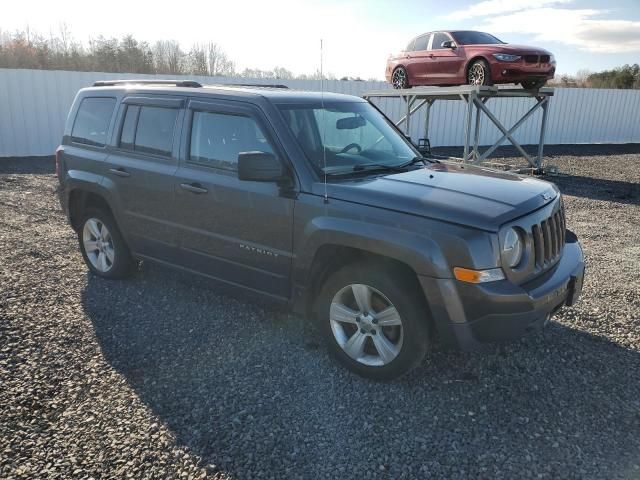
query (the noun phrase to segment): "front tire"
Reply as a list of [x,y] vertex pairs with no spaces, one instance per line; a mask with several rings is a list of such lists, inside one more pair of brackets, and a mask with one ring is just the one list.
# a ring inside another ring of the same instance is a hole
[[394,89],[405,89],[410,88],[408,80],[408,73],[404,67],[397,67],[394,71],[392,75],[392,84]]
[[88,209],[83,215],[78,233],[80,247],[85,263],[94,274],[108,279],[123,278],[129,276],[135,267],[135,262],[127,245],[111,215],[106,211],[99,209]]
[[467,84],[472,85],[482,85],[489,86],[493,85],[489,64],[484,60],[480,59],[475,61],[468,67],[467,72]]
[[339,362],[358,375],[377,380],[391,380],[399,377],[416,367],[425,356],[430,340],[427,308],[418,287],[405,272],[380,267],[371,267],[365,264],[354,264],[345,267],[330,275],[322,288],[316,304],[316,319],[330,352]]

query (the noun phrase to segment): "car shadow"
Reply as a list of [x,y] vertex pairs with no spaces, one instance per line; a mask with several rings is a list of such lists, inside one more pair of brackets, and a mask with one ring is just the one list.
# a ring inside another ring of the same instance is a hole
[[[630,143],[626,144],[562,144],[554,145],[545,143],[543,152],[546,161],[552,161],[554,157],[561,156],[574,156],[578,157],[605,156],[630,155],[640,154],[640,143]],[[495,149],[490,158],[506,158],[519,157],[520,153],[513,145],[501,145]],[[439,155],[458,157],[463,157],[463,147],[455,146],[436,146],[432,148],[432,152]],[[530,155],[537,155],[538,145],[534,145],[522,145],[523,149]],[[490,146],[482,145],[479,148],[482,153]]]
[[282,471],[286,477],[317,478],[321,477],[362,478],[363,473],[355,470],[357,456],[371,457],[374,469],[366,477],[432,476],[444,465],[457,465],[486,478],[504,475],[512,458],[549,478],[582,477],[579,470],[566,470],[567,462],[591,472],[600,470],[604,477],[635,475],[640,451],[640,390],[637,373],[640,369],[640,353],[571,327],[571,322],[554,323],[542,333],[502,346],[491,346],[479,352],[461,353],[436,349],[420,367],[397,382],[378,383],[359,378],[332,362],[311,323],[274,306],[249,301],[241,294],[221,290],[210,282],[197,280],[148,264],[133,280],[112,283],[89,274],[82,301],[106,360],[125,378],[139,397],[174,434],[177,441],[218,471],[241,477],[259,470],[270,476]]
[[576,175],[559,174],[541,176],[543,179],[555,183],[561,191],[563,195],[567,195],[611,202],[636,205],[640,204],[640,183],[622,181],[596,178]]

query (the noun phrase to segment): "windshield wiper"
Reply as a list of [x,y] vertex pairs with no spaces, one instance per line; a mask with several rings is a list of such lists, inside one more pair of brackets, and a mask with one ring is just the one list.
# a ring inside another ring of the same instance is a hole
[[352,167],[352,171],[357,172],[357,171],[372,170],[381,170],[398,172],[402,172],[406,169],[404,165],[393,165],[373,163],[369,163],[365,164],[357,164]]
[[434,163],[440,163],[438,160],[422,156],[416,156],[411,160],[405,163],[398,166],[398,168],[406,168],[421,162],[425,166],[427,166],[427,162]]

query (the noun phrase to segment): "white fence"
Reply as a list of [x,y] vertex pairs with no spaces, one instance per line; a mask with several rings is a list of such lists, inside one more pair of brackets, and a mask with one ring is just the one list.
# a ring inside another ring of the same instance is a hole
[[[81,72],[0,69],[0,157],[51,155],[60,141],[68,111],[76,93],[80,88],[91,85],[95,80],[122,78],[155,78],[151,75]],[[640,91],[618,90],[574,89],[562,88],[556,90],[550,106],[546,139],[547,144],[607,143],[640,143]],[[438,101],[432,107],[430,123],[430,138],[432,146],[454,146],[463,144],[463,125],[465,110],[461,101]],[[530,107],[532,99],[494,99],[487,105],[505,125],[509,126],[517,121]],[[250,80],[243,78],[184,76],[203,83],[281,83],[297,89],[320,90],[320,81],[292,80]],[[358,95],[370,90],[389,88],[384,82],[325,81],[326,91]],[[536,144],[540,112],[536,112],[518,131],[515,137],[521,144]],[[392,120],[398,120],[405,113],[400,99],[380,99],[375,102]],[[491,144],[499,138],[497,130],[483,117],[480,144]],[[412,138],[422,138],[423,117],[412,118]],[[179,78],[162,74],[161,78]]]

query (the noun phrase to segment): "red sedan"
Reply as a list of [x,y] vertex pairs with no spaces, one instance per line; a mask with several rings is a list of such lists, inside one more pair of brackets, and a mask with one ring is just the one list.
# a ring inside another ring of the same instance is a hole
[[395,88],[399,89],[422,85],[435,85],[439,86],[468,84],[475,85],[491,85],[501,83],[520,83],[525,89],[537,89],[554,77],[556,65],[554,56],[549,52],[540,48],[508,44],[487,33],[472,31],[440,31],[423,34],[411,40],[403,52],[388,59],[385,75],[387,80]]

